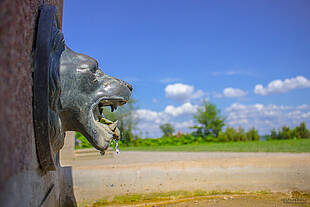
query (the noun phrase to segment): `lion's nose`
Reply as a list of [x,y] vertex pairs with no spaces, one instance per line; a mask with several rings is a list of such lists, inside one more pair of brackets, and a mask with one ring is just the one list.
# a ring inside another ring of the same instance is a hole
[[134,90],[133,89],[132,85],[124,81],[114,77],[111,77],[114,79],[118,81],[127,86],[130,91]]
[[130,91],[134,90],[133,89],[132,85],[128,83],[126,83],[126,84]]

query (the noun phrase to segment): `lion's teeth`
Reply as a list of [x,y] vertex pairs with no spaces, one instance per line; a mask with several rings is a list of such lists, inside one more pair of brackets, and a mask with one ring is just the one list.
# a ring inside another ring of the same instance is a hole
[[118,128],[116,128],[114,132],[113,137],[115,140],[119,140],[120,138],[120,132]]
[[109,128],[113,131],[115,131],[116,128],[118,123],[118,120],[109,125]]

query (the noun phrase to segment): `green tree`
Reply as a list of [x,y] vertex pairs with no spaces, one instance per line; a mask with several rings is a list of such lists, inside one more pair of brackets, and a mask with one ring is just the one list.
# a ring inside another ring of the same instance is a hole
[[246,134],[247,140],[252,141],[259,141],[260,137],[257,130],[253,127],[254,128],[250,128],[252,129],[248,130]]
[[164,123],[166,124],[160,125],[160,128],[163,133],[164,138],[165,137],[169,137],[172,136],[172,135],[175,131],[174,127],[169,123]]
[[270,138],[273,139],[285,139],[302,138],[310,138],[310,132],[306,127],[306,126],[305,122],[302,122],[301,124],[293,129],[290,129],[290,128],[286,126],[282,126],[282,128],[278,130],[278,132],[274,129],[271,130],[271,133]]
[[224,117],[220,116],[220,112],[216,107],[215,105],[209,102],[204,102],[204,104],[203,108],[198,109],[197,113],[198,114],[194,115],[194,119],[200,124],[192,127],[190,127],[197,130],[194,134],[196,136],[200,136],[205,137],[211,135],[217,137],[219,133],[224,125]]
[[225,142],[230,141],[228,138],[227,134],[225,132],[221,131],[220,130],[218,137],[218,141],[221,142]]
[[137,125],[139,121],[138,117],[134,116],[134,112],[137,108],[135,99],[130,99],[126,105],[122,106],[118,107],[118,108],[115,112],[111,112],[109,108],[105,107],[103,109],[103,115],[108,119],[112,121],[113,121],[119,120],[118,127],[120,131],[121,135],[120,141],[121,139],[122,143],[127,145],[133,142],[136,138],[133,132],[136,128]]
[[236,141],[246,141],[247,139],[246,134],[244,129],[240,126],[237,131],[236,137]]
[[234,128],[230,127],[227,127],[225,131],[225,133],[228,139],[228,141],[236,141],[236,136],[237,132]]
[[295,128],[296,133],[296,137],[299,138],[310,138],[310,133],[308,129],[306,127],[305,121],[304,123],[303,121],[300,125]]
[[290,128],[284,125],[283,127],[282,125],[282,129],[279,131],[278,135],[279,139],[290,139],[291,137],[291,132]]
[[275,128],[274,128],[271,130],[270,139],[278,139],[278,134]]

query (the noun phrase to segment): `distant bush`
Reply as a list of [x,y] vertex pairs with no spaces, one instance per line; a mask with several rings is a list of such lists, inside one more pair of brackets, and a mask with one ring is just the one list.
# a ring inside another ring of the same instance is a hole
[[130,145],[131,146],[167,146],[171,145],[176,146],[190,144],[199,144],[208,142],[212,142],[216,141],[213,136],[203,137],[196,137],[190,134],[182,134],[182,135],[166,137],[156,138],[157,139],[148,138],[144,138],[146,139],[139,138],[133,141]]
[[[186,134],[178,133],[177,135],[168,137],[169,136],[164,136],[160,138],[155,139],[151,138],[147,138],[143,139],[135,136],[131,142],[126,142],[119,141],[119,145],[122,146],[167,146],[171,145],[175,146],[191,144],[200,144],[212,142],[226,142],[249,141],[259,141],[260,137],[257,130],[253,127],[246,132],[241,126],[237,129],[231,127],[227,127],[224,131],[220,131],[217,137],[213,135],[205,136],[198,136],[195,132],[190,134]],[[304,138],[310,138],[310,132],[306,127],[305,123],[301,123],[301,124],[293,129],[291,129],[288,127],[284,126],[277,131],[276,129],[272,129],[270,135],[266,135],[267,139],[281,139]],[[93,147],[87,140],[84,136],[77,132],[75,137],[81,141],[80,145],[75,148],[88,148]],[[115,148],[115,142],[111,142],[111,147]]]
[[276,129],[272,129],[269,136],[270,139],[287,139],[306,138],[310,138],[310,133],[306,126],[305,122],[302,122],[301,124],[293,129],[290,129],[290,128],[286,126],[282,126],[281,129],[277,130]]
[[[198,137],[191,134],[183,134],[175,136],[171,136],[169,137],[165,136],[160,138],[147,138],[143,139],[141,138],[137,138],[131,142],[127,144],[128,143],[123,143],[119,140],[119,145],[134,146],[175,146],[191,144],[202,144],[212,142],[221,142],[238,141],[259,140],[258,132],[254,128],[245,133],[244,129],[240,128],[236,129],[228,127],[225,132],[220,132],[219,136],[215,137],[211,135],[204,137]],[[81,141],[81,145],[76,147],[77,149],[82,148],[88,148],[92,147],[91,145],[84,136],[77,132],[75,137]],[[114,148],[115,143],[113,141],[110,146]]]
[[165,123],[165,124],[160,125],[160,128],[163,133],[163,136],[169,137],[172,136],[172,135],[175,131],[174,127],[169,123]]
[[247,139],[250,141],[259,141],[260,139],[260,137],[257,130],[253,127],[253,128],[249,130],[246,134]]
[[245,131],[242,127],[240,127],[237,129],[231,127],[227,127],[225,130],[220,132],[218,137],[218,141],[222,142],[235,141],[258,141],[260,137],[257,130],[254,127],[246,132]]

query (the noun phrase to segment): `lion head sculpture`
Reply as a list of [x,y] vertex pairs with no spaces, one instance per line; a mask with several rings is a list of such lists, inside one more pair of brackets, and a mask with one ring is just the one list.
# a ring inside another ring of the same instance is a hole
[[51,143],[54,153],[56,153],[63,147],[64,141],[63,133],[67,131],[77,131],[82,133],[95,148],[103,152],[108,148],[112,138],[119,139],[120,133],[117,127],[117,121],[113,122],[105,119],[101,113],[102,107],[111,106],[112,113],[117,107],[127,103],[131,94],[132,86],[126,82],[110,76],[101,71],[96,60],[86,55],[74,52],[65,45],[62,33],[57,29],[53,27],[53,32],[52,45],[50,53],[49,72],[49,132]]
[[[61,119],[63,131],[77,131],[82,133],[95,148],[103,152],[108,148],[112,139],[119,139],[119,131],[117,127],[117,121],[114,123],[104,118],[100,112],[102,107],[110,105],[112,113],[119,106],[126,104],[130,97],[132,89],[131,85],[123,81],[105,74],[98,66],[98,64],[96,60],[86,55],[74,52],[66,46],[64,51],[61,56],[60,63],[60,73],[61,93],[59,114]],[[100,122],[102,118],[106,121]]]
[[55,18],[56,7],[49,5],[43,5],[40,10],[39,18],[37,27],[36,40],[34,47],[33,98],[33,111],[34,127],[37,155],[42,172],[56,170],[56,166],[59,164],[58,153],[64,144],[64,133],[67,131],[77,131],[82,133],[95,148],[102,152],[108,148],[112,139],[119,139],[120,133],[117,127],[117,121],[113,123],[102,116],[101,111],[103,107],[110,106],[112,111],[124,104],[129,100],[132,89],[131,85],[119,79],[109,76],[101,71],[96,60],[86,55],[74,52],[65,45],[64,37]]

